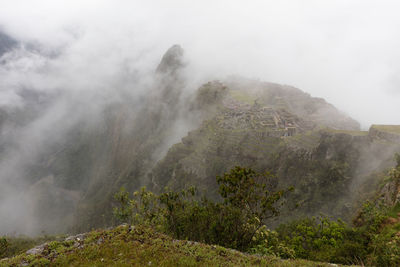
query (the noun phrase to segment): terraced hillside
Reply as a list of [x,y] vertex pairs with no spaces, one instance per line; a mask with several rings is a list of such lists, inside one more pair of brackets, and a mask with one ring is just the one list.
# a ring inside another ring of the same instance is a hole
[[[211,100],[216,106],[213,113],[196,130],[192,131],[177,144],[171,147],[164,159],[159,162],[149,175],[151,179],[150,187],[160,190],[166,186],[177,189],[194,184],[211,197],[218,195],[215,177],[227,171],[236,165],[248,166],[260,171],[269,170],[276,174],[280,187],[295,186],[295,191],[288,200],[288,208],[281,217],[282,222],[298,216],[309,215],[317,215],[321,212],[335,217],[350,218],[358,207],[359,201],[367,196],[378,179],[375,173],[392,165],[394,152],[399,151],[399,141],[388,135],[374,135],[374,127],[368,132],[360,131],[357,123],[336,110],[335,117],[324,118],[320,109],[309,115],[307,108],[320,105],[323,101],[319,99],[313,99],[300,91],[291,87],[281,86],[281,92],[276,84],[248,82],[241,81],[243,87],[233,86],[234,90],[219,82],[209,83],[198,89],[219,92],[211,95],[224,95],[219,101]],[[299,106],[295,99],[308,99],[303,101],[307,104],[303,107]],[[334,109],[328,105],[325,109],[332,113]]]

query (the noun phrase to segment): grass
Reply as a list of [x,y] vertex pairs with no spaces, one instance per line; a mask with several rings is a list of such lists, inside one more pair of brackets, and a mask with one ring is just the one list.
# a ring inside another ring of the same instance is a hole
[[396,134],[400,134],[400,125],[372,125],[371,128],[374,128],[380,131],[382,131]]
[[392,217],[393,218],[398,218],[400,213],[400,203],[398,203],[388,212],[388,216]]
[[239,90],[230,90],[229,93],[233,99],[237,100],[237,101],[253,105],[256,99],[257,98],[249,94]]
[[1,237],[0,235],[0,240],[2,239],[6,239],[7,244],[5,247],[4,244],[0,242],[0,259],[8,257],[12,257],[26,251],[31,248],[46,242],[51,241],[58,239],[63,239],[62,235],[61,237],[53,236],[41,236],[33,238],[32,237],[24,236],[19,236],[15,237],[11,236],[7,236]]
[[283,266],[333,266],[328,263],[320,263],[303,260],[283,260],[275,257],[251,255],[222,247],[181,240],[175,240],[168,236],[157,232],[148,227],[138,226],[129,228],[126,224],[109,230],[98,230],[88,233],[84,239],[74,239],[67,241],[53,241],[45,245],[43,251],[36,255],[21,254],[13,258],[0,260],[0,266],[118,266]]
[[297,134],[289,138],[285,138],[284,141],[290,145],[292,145],[310,150],[314,148],[318,145],[320,137],[319,133],[316,131],[308,131],[306,132]]
[[326,129],[325,130],[332,133],[340,133],[347,134],[353,136],[367,136],[369,132],[367,131],[359,131],[345,130],[341,130],[328,128]]

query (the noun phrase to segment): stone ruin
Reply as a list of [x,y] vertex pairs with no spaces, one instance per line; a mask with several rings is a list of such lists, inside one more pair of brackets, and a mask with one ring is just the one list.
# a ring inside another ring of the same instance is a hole
[[267,136],[282,137],[290,137],[296,135],[300,128],[297,122],[298,119],[284,109],[279,109],[279,110],[266,106],[261,106],[256,103],[252,105],[238,101],[232,98],[226,97],[223,102],[225,108],[221,116],[218,117],[218,124],[221,128],[228,129],[246,129],[265,130]]

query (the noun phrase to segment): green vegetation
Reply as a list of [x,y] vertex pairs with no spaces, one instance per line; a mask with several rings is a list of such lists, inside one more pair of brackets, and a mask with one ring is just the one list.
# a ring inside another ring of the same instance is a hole
[[[359,205],[370,192],[366,185],[372,185],[375,180],[371,172],[363,171],[359,173],[361,163],[367,160],[385,162],[388,157],[382,152],[392,148],[394,144],[376,145],[370,146],[368,138],[357,138],[367,133],[356,131],[345,131],[341,133],[321,131],[320,125],[315,127],[305,122],[294,113],[275,111],[269,114],[269,109],[261,111],[256,108],[251,111],[238,107],[231,110],[227,108],[218,112],[215,117],[206,121],[197,129],[192,131],[178,144],[173,146],[162,160],[156,164],[149,175],[151,183],[145,185],[152,191],[159,192],[166,187],[175,190],[196,186],[200,192],[204,192],[209,199],[216,200],[220,197],[215,177],[229,170],[236,165],[249,166],[259,172],[270,171],[276,174],[279,188],[295,187],[295,191],[286,198],[287,205],[282,207],[281,216],[264,222],[271,227],[276,227],[281,223],[305,216],[316,216],[321,213],[350,222]],[[262,125],[268,121],[269,117],[273,118],[274,112],[281,114],[283,118],[289,118],[300,126],[296,134],[287,138],[280,138],[284,133],[283,129],[276,128]],[[352,184],[361,180],[365,182],[359,196],[355,197],[349,190]],[[257,99],[257,103],[261,106],[271,106],[267,101]],[[138,188],[130,188],[131,192]]]
[[8,257],[11,257],[21,253],[35,246],[51,240],[59,239],[61,237],[49,236],[43,236],[35,238],[20,236],[21,237],[2,236],[4,237],[0,237],[0,259]]
[[[280,213],[278,209],[282,196],[290,190],[276,190],[276,180],[269,174],[260,175],[250,169],[236,167],[229,172],[217,178],[220,194],[223,199],[223,203],[216,203],[204,198],[198,198],[194,187],[180,192],[168,191],[160,195],[153,194],[145,189],[134,193],[136,199],[130,200],[126,191],[122,191],[115,196],[122,205],[115,209],[115,213],[121,219],[134,223],[150,225],[177,238],[203,242],[209,244],[217,244],[225,247],[238,249],[245,252],[290,259],[299,258],[315,261],[320,261],[344,264],[352,264],[380,266],[396,266],[400,264],[400,204],[390,207],[379,202],[365,202],[354,221],[354,227],[350,226],[341,220],[332,220],[327,217],[321,216],[296,220],[286,224],[282,224],[274,231],[268,230],[264,223],[267,218],[276,216]],[[343,175],[341,166],[334,166],[328,170],[328,180],[337,179]],[[394,182],[398,181],[399,166],[389,172],[389,181]]]
[[317,261],[331,262],[345,264],[355,264],[371,266],[399,266],[400,262],[400,224],[398,219],[390,218],[389,214],[393,214],[394,209],[386,209],[378,208],[368,202],[363,207],[357,219],[357,225],[354,227],[350,227],[340,220],[334,221],[324,217],[317,217],[303,219],[279,226],[277,230],[278,234],[278,238],[285,246],[294,251],[295,258],[300,258]]
[[83,238],[75,238],[70,240],[47,243],[39,253],[35,255],[22,254],[10,259],[0,260],[0,266],[62,266],[186,266],[269,266],[276,267],[307,266],[312,267],[316,266],[327,267],[333,265],[326,263],[318,263],[299,259],[295,260],[284,260],[272,256],[250,255],[216,245],[208,245],[191,241],[177,240],[167,235],[159,233],[150,227],[122,225],[113,229],[92,231]]
[[342,130],[327,128],[326,128],[323,130],[333,133],[339,133],[347,134],[353,136],[367,136],[369,132],[367,131],[363,131],[347,130]]
[[400,125],[372,125],[371,128],[374,128],[380,131],[382,131],[396,134],[400,134]]
[[176,238],[215,244],[244,251],[249,251],[265,243],[265,236],[269,234],[265,231],[264,220],[278,215],[282,197],[293,189],[277,190],[276,178],[268,173],[260,174],[248,168],[235,167],[231,171],[216,179],[219,186],[219,192],[224,201],[220,203],[211,201],[204,197],[199,197],[193,187],[179,192],[170,191],[157,195],[148,191],[144,188],[134,193],[134,199],[130,199],[128,194],[123,188],[115,197],[121,206],[114,209],[114,214],[123,222],[155,226],[160,230],[172,235]]
[[255,103],[256,97],[253,96],[248,93],[244,92],[240,90],[230,90],[229,93],[233,99],[237,100],[237,101],[253,105]]
[[[279,226],[276,230],[269,230],[264,223],[266,219],[278,216],[285,197],[292,189],[278,190],[276,178],[269,173],[258,173],[248,168],[236,167],[216,179],[222,201],[215,202],[199,195],[194,187],[179,191],[166,190],[163,194],[156,194],[144,188],[134,193],[132,199],[129,192],[122,188],[115,196],[119,206],[114,208],[114,214],[120,221],[129,223],[113,229],[96,231],[59,241],[51,241],[36,249],[36,253],[24,254],[0,261],[0,266],[63,266],[67,265],[82,266],[141,266],[145,265],[166,266],[328,266],[318,262],[324,262],[373,266],[400,266],[400,202],[389,207],[379,199],[365,202],[350,226],[341,220],[333,220],[324,216],[299,219]],[[388,172],[387,182],[396,184],[399,180],[400,165]],[[1,254],[9,248],[9,241],[2,237],[0,241]],[[243,254],[234,249],[250,254]]]
[[[353,228],[340,220],[334,221],[322,216],[297,220],[289,223],[280,225],[277,229],[278,239],[286,247],[294,251],[294,257],[320,261],[332,262],[346,264],[357,264],[371,266],[400,266],[400,202],[392,206],[383,203],[379,198],[373,202],[369,201],[365,202],[353,221]],[[400,165],[388,172],[390,177],[386,180],[394,184],[399,181],[399,177]]]
[[333,252],[338,248],[342,240],[343,241],[346,228],[345,224],[341,221],[332,221],[325,217],[312,217],[299,220],[279,226],[277,230],[280,239],[289,247],[295,251],[295,257],[300,258],[315,259],[320,259],[335,262],[339,262],[330,255]]

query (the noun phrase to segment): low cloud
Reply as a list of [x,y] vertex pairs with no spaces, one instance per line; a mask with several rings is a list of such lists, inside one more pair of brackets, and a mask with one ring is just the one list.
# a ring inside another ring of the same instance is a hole
[[[400,81],[397,77],[400,70],[400,56],[398,31],[400,19],[397,13],[400,4],[396,1],[300,1],[208,1],[192,2],[182,0],[160,1],[59,1],[41,0],[35,1],[3,0],[0,12],[0,29],[19,43],[0,58],[0,108],[17,116],[19,111],[28,107],[32,112],[31,118],[15,122],[6,122],[1,130],[3,142],[0,147],[8,147],[6,157],[0,161],[1,171],[0,182],[14,180],[0,190],[0,200],[6,200],[0,208],[0,215],[9,214],[11,206],[4,203],[14,202],[15,218],[22,218],[29,207],[22,205],[17,196],[12,196],[24,180],[13,178],[25,175],[23,166],[40,156],[45,147],[59,141],[67,134],[69,129],[78,123],[96,121],[104,107],[130,99],[134,110],[140,107],[143,99],[154,87],[154,72],[163,53],[173,44],[180,44],[185,50],[185,55],[189,63],[185,71],[186,83],[183,95],[189,94],[205,81],[237,74],[266,81],[288,84],[325,99],[360,122],[365,129],[372,124],[400,124]],[[178,120],[174,137],[166,142],[166,146],[178,140],[181,134],[186,132],[189,126]],[[41,99],[40,106],[29,106],[29,96]],[[26,96],[26,89],[36,94]]]

